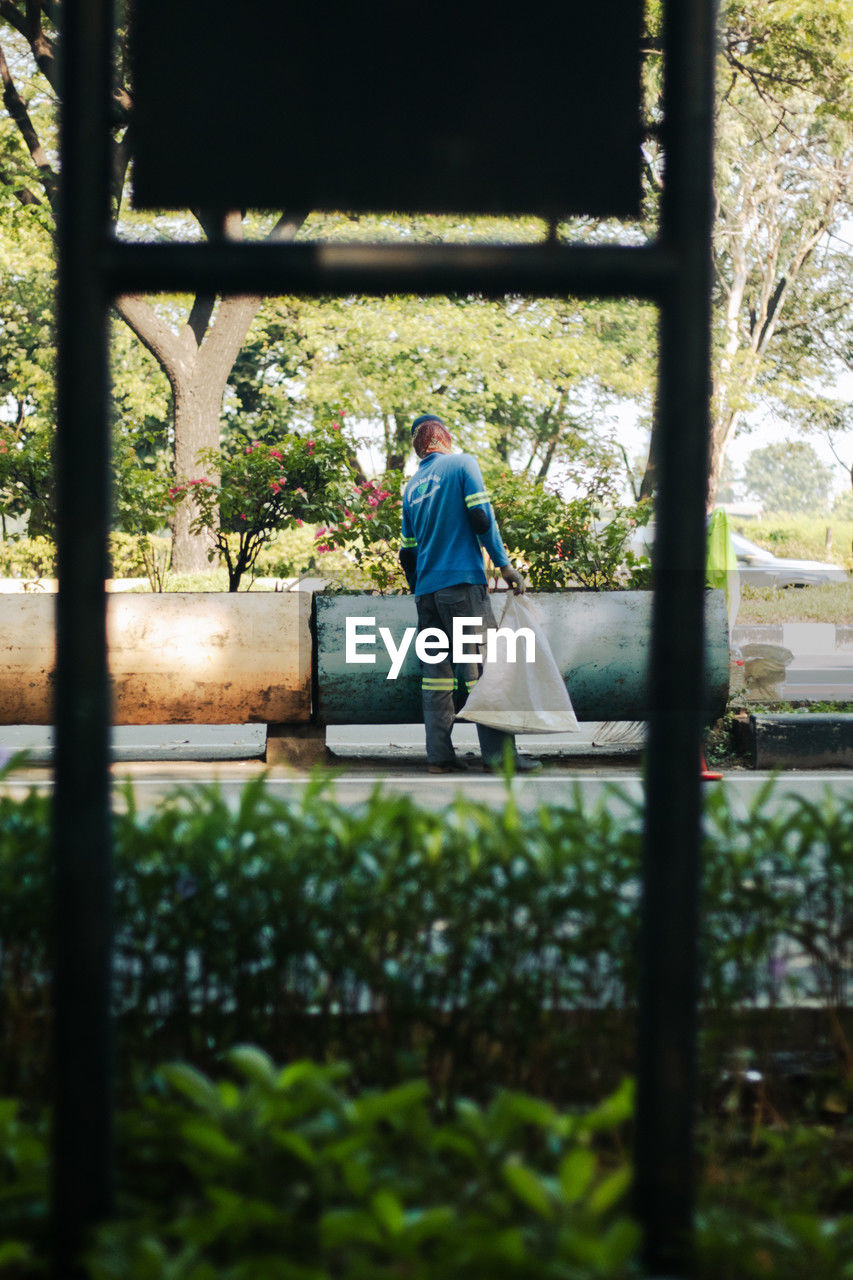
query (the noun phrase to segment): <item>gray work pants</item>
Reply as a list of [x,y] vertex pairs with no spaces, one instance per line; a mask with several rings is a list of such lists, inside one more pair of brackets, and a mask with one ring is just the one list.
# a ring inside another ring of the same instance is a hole
[[[476,662],[461,664],[454,668],[452,654],[438,663],[421,663],[421,684],[427,755],[429,764],[447,763],[456,758],[450,736],[455,714],[480,675],[481,665]],[[443,630],[452,646],[453,619],[457,617],[481,617],[483,630],[496,625],[486,585],[461,583],[416,597],[418,631],[431,627]],[[502,763],[507,742],[515,758],[514,735],[487,726],[476,724],[483,761],[492,765]]]

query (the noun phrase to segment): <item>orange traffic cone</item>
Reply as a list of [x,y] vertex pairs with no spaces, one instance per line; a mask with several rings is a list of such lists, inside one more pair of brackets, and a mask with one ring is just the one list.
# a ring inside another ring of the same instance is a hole
[[700,750],[700,779],[703,781],[715,781],[722,780],[723,775],[721,772],[709,770],[707,766],[703,750]]

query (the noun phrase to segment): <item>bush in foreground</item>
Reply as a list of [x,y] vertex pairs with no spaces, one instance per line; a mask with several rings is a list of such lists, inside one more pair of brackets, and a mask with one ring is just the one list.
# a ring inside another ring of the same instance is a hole
[[[301,1061],[279,1068],[258,1049],[244,1046],[227,1055],[232,1071],[216,1081],[183,1063],[161,1067],[136,1105],[119,1116],[119,1190],[116,1219],[100,1228],[85,1260],[93,1280],[341,1280],[449,1280],[532,1276],[562,1280],[625,1277],[637,1244],[637,1229],[624,1208],[631,1175],[618,1136],[632,1112],[630,1086],[587,1113],[566,1114],[529,1095],[501,1092],[486,1109],[463,1101],[440,1120],[431,1114],[427,1082],[413,1079],[389,1090],[352,1094],[342,1087],[347,1068]],[[15,1170],[4,1197],[5,1246],[0,1246],[0,1273],[18,1277],[39,1274],[44,1246],[46,1163],[43,1135],[7,1110],[0,1112],[0,1153]]]
[[[487,1107],[463,1100],[436,1116],[425,1080],[409,1079],[388,1090],[353,1091],[345,1065],[297,1061],[280,1068],[256,1047],[242,1046],[226,1054],[227,1068],[209,1077],[184,1062],[161,1066],[117,1118],[118,1173],[115,1215],[88,1240],[84,1257],[90,1280],[454,1280],[637,1280],[639,1231],[630,1214],[631,1082],[593,1109],[560,1110],[529,1094],[500,1091]],[[693,1280],[838,1280],[849,1273],[853,1231],[844,1137],[816,1129],[752,1127],[748,1140],[737,1143],[737,1126],[725,1121],[711,1137],[704,1132]],[[6,1280],[30,1280],[45,1272],[48,1173],[46,1123],[23,1120],[14,1101],[0,1104],[0,1274]]]

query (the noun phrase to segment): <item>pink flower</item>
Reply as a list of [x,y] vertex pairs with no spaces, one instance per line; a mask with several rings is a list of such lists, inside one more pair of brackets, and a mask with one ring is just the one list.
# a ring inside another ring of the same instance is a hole
[[368,498],[368,505],[374,507],[379,505],[379,500],[376,496],[372,496]]
[[318,528],[315,534],[315,537],[319,537],[323,535],[328,532],[328,528],[325,526]]
[[275,458],[279,460],[283,460],[283,456],[281,452],[277,450],[270,450],[270,456]]
[[334,431],[338,431],[341,429],[340,424],[341,423],[333,423],[331,429]]
[[369,513],[365,513],[365,519],[367,520],[371,520],[375,517],[375,513],[373,512],[367,512]]
[[278,481],[272,480],[268,483],[270,488],[274,494],[278,494],[281,490],[282,486]]
[[244,452],[247,456],[253,452],[253,447],[251,446],[247,446],[244,451]]
[[330,551],[331,549],[328,545],[324,544],[315,546],[315,550],[319,553],[324,553]]
[[307,447],[312,450],[315,446],[315,442],[312,438],[307,443]]
[[246,514],[241,512],[240,517],[242,520],[246,520],[247,518]]
[[295,518],[295,522],[298,527],[302,527],[304,521],[300,518]]

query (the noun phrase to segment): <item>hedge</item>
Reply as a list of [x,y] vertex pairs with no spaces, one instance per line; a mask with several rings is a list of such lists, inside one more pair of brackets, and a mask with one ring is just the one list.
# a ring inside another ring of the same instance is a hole
[[[437,1098],[479,1095],[500,1085],[528,1089],[563,1103],[598,1097],[632,1068],[641,814],[629,804],[585,810],[581,801],[523,814],[511,800],[498,812],[460,798],[443,815],[422,809],[408,797],[375,791],[359,812],[342,807],[328,781],[316,777],[295,806],[275,797],[260,777],[245,786],[235,811],[215,786],[175,793],[150,814],[136,813],[130,789],[115,820],[116,1011],[121,1081],[166,1058],[182,1058],[208,1070],[227,1046],[252,1041],[279,1060],[342,1057],[352,1064],[356,1085],[388,1086],[414,1070],[424,1071]],[[772,1027],[778,1049],[792,1005],[818,1020],[829,1071],[836,1055],[850,1055],[844,1030],[853,934],[853,799],[827,794],[822,803],[771,797],[769,785],[745,815],[731,811],[723,790],[708,796],[705,816],[702,1008],[706,1073],[710,1080],[756,1024]],[[48,799],[31,793],[25,800],[0,798],[0,1092],[40,1096],[45,1086],[49,1029],[48,880]]]

